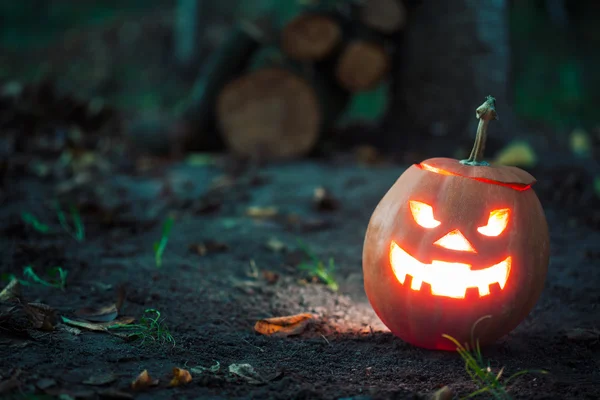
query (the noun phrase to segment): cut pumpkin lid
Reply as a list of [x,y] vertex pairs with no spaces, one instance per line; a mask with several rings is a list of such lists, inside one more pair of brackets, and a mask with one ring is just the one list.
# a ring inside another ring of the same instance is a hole
[[488,183],[509,187],[516,190],[523,191],[529,189],[537,180],[529,173],[517,167],[500,165],[478,166],[463,165],[457,159],[443,158],[432,158],[415,165],[419,168],[432,172],[444,175],[458,176]]

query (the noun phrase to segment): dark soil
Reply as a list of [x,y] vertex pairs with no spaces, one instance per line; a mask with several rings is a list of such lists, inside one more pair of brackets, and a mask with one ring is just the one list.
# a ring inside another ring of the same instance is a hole
[[[70,33],[34,51],[0,51],[3,68],[0,114],[0,289],[8,283],[8,273],[22,279],[26,265],[48,281],[48,270],[58,265],[68,272],[64,290],[36,284],[21,287],[20,303],[0,303],[0,398],[114,398],[393,399],[423,398],[447,384],[460,397],[477,390],[458,354],[417,349],[390,334],[374,314],[363,292],[361,257],[365,229],[375,205],[411,161],[456,153],[458,136],[435,137],[413,134],[411,130],[393,129],[386,136],[359,129],[351,137],[344,131],[343,142],[358,142],[368,138],[397,138],[400,164],[365,165],[349,154],[322,159],[259,167],[215,157],[200,163],[144,158],[124,151],[107,103],[118,107],[125,122],[132,122],[131,114],[165,115],[190,92],[196,70],[176,73],[170,61],[170,27],[164,6],[143,17],[119,16],[94,29],[74,26]],[[526,374],[512,381],[508,393],[519,399],[600,399],[600,293],[600,202],[591,191],[591,159],[585,159],[577,169],[565,158],[540,154],[540,165],[547,165],[532,172],[540,181],[534,186],[544,204],[551,232],[551,261],[544,294],[530,316],[514,332],[483,351],[493,371],[506,377],[522,369],[547,370],[548,374]],[[112,305],[116,300],[125,288],[121,316],[143,317],[145,309],[158,309],[176,343],[129,340],[111,333],[72,329],[61,322],[60,315],[73,319],[77,309]],[[286,338],[263,337],[253,330],[258,319],[309,312],[316,315],[315,322],[299,335]],[[339,291],[335,293],[297,267],[306,256],[299,249],[299,240],[323,261],[334,258]],[[86,238],[79,242],[61,228],[53,204],[57,199],[67,211],[70,202],[81,212]],[[209,18],[200,59],[218,46],[226,31],[227,19]],[[163,223],[171,213],[175,219],[160,269],[155,264],[153,244],[160,239]],[[21,312],[28,303],[43,303],[54,310],[44,327]],[[191,384],[175,388],[168,387],[174,366],[195,371]],[[132,391],[131,382],[146,369],[160,384],[140,393]],[[232,364],[250,364],[262,378],[253,382],[228,372]],[[314,189],[326,186],[339,201],[314,207]],[[33,214],[51,230],[42,234],[23,222],[23,212]],[[262,218],[247,216],[248,207],[277,207],[277,214]],[[137,145],[165,149],[171,142],[150,139],[146,130]],[[50,87],[54,79],[64,91],[73,90],[89,101],[59,95]],[[49,77],[33,88],[19,82],[40,75]],[[501,143],[491,136],[488,148],[491,154]],[[218,365],[218,371],[198,370]],[[373,162],[370,152],[361,161]]]
[[[364,166],[347,157],[341,160],[316,160],[254,168],[244,165],[233,168],[216,157],[213,165],[195,165],[191,162],[158,160],[96,172],[90,181],[64,190],[64,181],[37,178],[12,168],[6,173],[0,215],[1,272],[22,276],[23,267],[30,264],[43,278],[49,267],[60,266],[69,272],[65,290],[35,285],[21,287],[25,300],[47,304],[71,319],[81,307],[98,307],[115,302],[118,286],[125,285],[125,302],[119,314],[140,317],[147,308],[160,310],[176,344],[133,341],[101,332],[72,332],[59,323],[51,331],[2,329],[0,333],[0,396],[37,393],[66,394],[74,398],[119,397],[163,399],[171,398],[384,399],[419,398],[447,384],[461,397],[477,389],[465,371],[463,361],[456,353],[428,351],[410,346],[389,333],[375,315],[365,297],[362,285],[361,254],[364,234],[372,209],[407,165]],[[538,192],[545,207],[551,232],[551,261],[545,291],[533,312],[513,333],[483,351],[493,370],[507,376],[521,369],[545,369],[549,374],[528,374],[514,380],[508,390],[515,399],[600,399],[600,340],[597,334],[600,274],[600,230],[590,222],[592,210],[578,214],[554,199],[550,171],[536,171]],[[317,314],[316,322],[298,337],[272,338],[254,333],[253,325],[258,319],[307,312]],[[339,293],[307,278],[296,266],[303,256],[298,250],[298,238],[321,259],[335,258]],[[78,242],[62,230],[50,202],[56,198],[78,204],[86,230],[85,240]],[[168,388],[172,368],[209,367],[219,362],[220,371],[195,374],[190,385]],[[153,243],[160,239],[163,220],[173,211],[176,218],[160,268],[155,265]],[[341,201],[334,211],[317,210],[313,202],[314,188],[325,186]],[[230,364],[250,364],[265,380],[259,386],[228,372]],[[160,381],[159,386],[135,394],[129,385],[143,369]],[[22,222],[21,213],[31,212],[57,232],[41,234]],[[245,211],[250,207],[278,207],[277,215],[267,218],[249,217]],[[98,386],[83,383],[88,379],[114,373],[114,381]],[[282,251],[266,244],[274,238],[286,245]],[[215,179],[226,173],[235,178],[218,180],[221,189],[214,189]],[[8,391],[8,381],[18,383],[18,387]],[[20,369],[16,382],[8,379]]]

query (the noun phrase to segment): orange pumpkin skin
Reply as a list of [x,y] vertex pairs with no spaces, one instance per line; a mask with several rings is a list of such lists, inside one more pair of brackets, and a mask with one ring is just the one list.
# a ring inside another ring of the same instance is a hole
[[[454,159],[434,158],[412,166],[403,173],[378,204],[369,222],[363,249],[363,267],[365,291],[372,306],[381,320],[395,335],[416,346],[432,349],[455,350],[456,346],[442,335],[450,335],[462,343],[471,343],[472,326],[483,316],[492,316],[477,323],[473,336],[482,345],[489,344],[511,331],[529,314],[543,290],[549,259],[549,233],[543,209],[534,191],[530,187],[536,180],[526,172],[515,167],[495,166],[467,166]],[[478,230],[491,220],[491,211],[509,209],[505,227],[497,236],[485,236]],[[434,222],[426,228],[418,224],[411,208],[411,201],[432,206]],[[452,249],[436,244],[449,233],[459,231],[461,236]],[[510,266],[502,280],[488,267],[500,265],[505,269],[508,258]],[[420,287],[412,288],[414,278],[411,273],[422,281]],[[486,287],[487,281],[496,282]],[[459,298],[464,286],[464,297]]]

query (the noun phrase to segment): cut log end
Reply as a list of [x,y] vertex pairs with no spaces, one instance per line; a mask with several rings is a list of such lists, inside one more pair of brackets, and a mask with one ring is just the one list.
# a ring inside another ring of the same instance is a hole
[[348,44],[342,53],[336,67],[336,76],[341,86],[352,92],[358,92],[372,89],[376,86],[383,80],[389,69],[390,65],[390,58],[383,46],[372,42],[360,40],[356,40]]
[[366,0],[360,12],[360,19],[363,24],[384,34],[390,34],[404,28],[406,24],[406,10],[402,0]]
[[342,30],[338,23],[332,18],[323,15],[313,14],[302,14],[295,18],[289,23],[284,28],[281,35],[281,46],[283,51],[292,59],[300,61],[314,61],[322,59],[331,53],[342,38]]
[[302,156],[309,152],[317,142],[321,118],[318,100],[313,88],[302,79],[287,70],[276,68],[266,68],[245,75],[229,83],[219,95],[217,106],[217,117],[225,140],[232,152],[239,155],[267,159],[287,159]]

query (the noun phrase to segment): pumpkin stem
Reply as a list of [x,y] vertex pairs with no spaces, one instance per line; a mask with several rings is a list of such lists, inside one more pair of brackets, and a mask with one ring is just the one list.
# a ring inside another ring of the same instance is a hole
[[462,164],[476,166],[486,166],[490,164],[482,160],[483,158],[487,136],[487,128],[490,121],[498,119],[495,106],[495,98],[488,95],[484,103],[476,109],[476,117],[479,121],[475,142],[472,150],[468,159],[459,161]]

